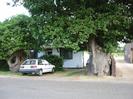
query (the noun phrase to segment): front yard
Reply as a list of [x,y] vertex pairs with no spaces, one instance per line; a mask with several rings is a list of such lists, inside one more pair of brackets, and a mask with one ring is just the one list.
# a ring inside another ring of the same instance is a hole
[[116,80],[128,81],[132,81],[133,83],[133,64],[126,63],[124,62],[122,57],[118,57],[114,59],[116,59],[116,72],[117,76],[115,77],[105,76],[105,77],[89,76],[85,74],[85,69],[65,69],[64,71],[60,71],[53,73],[47,73],[42,76],[30,75],[26,75],[24,76],[20,73],[13,73],[8,70],[0,70],[0,78],[1,76],[4,77],[12,77],[27,78],[43,79],[58,80],[81,80],[79,81],[84,80],[82,81],[91,80],[111,80],[118,81]]
[[[53,76],[57,76],[62,77],[60,76],[64,77],[68,77],[79,76],[83,75],[81,76],[85,76],[84,69],[66,69],[62,71],[58,71],[54,73],[47,73],[42,75],[46,77],[47,75],[48,77]],[[20,73],[14,73],[8,70],[0,70],[0,75],[5,76],[21,76],[19,77],[24,76]],[[29,75],[24,75],[27,76],[34,76],[36,75],[27,74]]]
[[21,76],[21,74],[19,73],[15,73],[8,71],[0,71],[0,76]]

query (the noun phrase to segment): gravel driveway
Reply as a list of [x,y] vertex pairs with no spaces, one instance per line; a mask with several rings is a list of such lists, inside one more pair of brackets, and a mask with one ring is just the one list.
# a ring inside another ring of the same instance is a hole
[[118,57],[114,58],[116,59],[116,64],[117,72],[116,70],[117,74],[117,77],[122,77],[124,81],[125,80],[128,80],[133,81],[133,64],[127,63],[125,62],[123,57]]

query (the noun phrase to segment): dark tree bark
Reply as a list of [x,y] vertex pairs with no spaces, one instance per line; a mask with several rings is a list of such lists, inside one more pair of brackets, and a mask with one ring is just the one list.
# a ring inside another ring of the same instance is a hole
[[24,51],[25,50],[18,50],[12,54],[7,60],[7,62],[9,66],[9,70],[13,72],[18,72],[19,68],[20,68],[20,64],[24,61],[26,54]]
[[112,76],[116,76],[116,62],[113,56],[109,57],[111,58],[110,71],[110,75]]

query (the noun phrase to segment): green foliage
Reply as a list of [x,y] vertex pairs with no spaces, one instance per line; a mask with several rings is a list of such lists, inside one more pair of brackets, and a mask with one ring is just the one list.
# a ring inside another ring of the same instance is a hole
[[97,43],[97,44],[101,46],[106,53],[111,52],[118,46],[117,42],[121,41],[124,42],[128,42],[132,40],[133,39],[132,28],[131,24],[133,21],[133,17],[132,19],[133,12],[132,8],[133,3],[132,0],[35,0],[24,0],[24,5],[31,13],[33,18],[34,17],[38,17],[36,21],[34,22],[40,25],[34,25],[38,27],[39,28],[34,30],[37,38],[41,38],[45,39],[45,42],[39,41],[38,40],[38,45],[40,45],[40,42],[44,43],[44,47],[45,46],[64,47],[79,50],[81,45],[86,46],[91,38],[95,38]]
[[19,49],[28,48],[29,43],[27,43],[27,42],[29,38],[28,39],[29,35],[28,37],[29,32],[27,31],[29,31],[27,27],[27,25],[29,22],[29,17],[22,15],[20,15],[16,17],[12,17],[11,19],[7,20],[0,24],[0,35],[1,33],[0,40],[0,46],[1,44],[0,51],[0,57],[1,59],[5,59],[9,56],[15,51]]
[[[46,38],[48,38],[48,44],[49,42],[52,46],[59,47],[64,47],[76,49],[79,49],[80,45],[81,45],[86,42],[88,42],[88,40],[92,38],[96,38],[97,43],[102,47],[104,51],[108,52],[112,52],[114,48],[118,46],[117,41],[121,41],[125,42],[130,34],[127,31],[130,25],[132,19],[131,16],[130,6],[127,7],[127,4],[121,3],[122,2],[117,2],[117,0],[112,1],[104,0],[94,0],[90,1],[86,0],[57,0],[54,2],[51,0],[40,0],[36,1],[32,0],[25,0],[24,2],[24,6],[27,7],[32,14],[34,16],[39,15],[49,19],[46,23],[43,31],[46,33]],[[50,17],[52,18],[47,18]]]
[[0,71],[9,71],[9,67],[6,60],[0,60]]
[[55,65],[55,70],[58,71],[62,71],[63,69],[63,58],[55,55],[44,55],[46,56],[42,57],[52,64]]
[[19,16],[12,17],[12,18],[5,21],[1,23],[0,24],[0,35],[1,33],[0,40],[0,59],[7,59],[11,54],[17,50],[23,49],[26,50],[32,49],[37,50],[41,48],[41,47],[45,42],[44,43],[45,39],[45,35],[44,37],[45,34],[42,33],[43,23],[41,25],[41,18],[35,17],[30,17],[23,15],[17,15]]

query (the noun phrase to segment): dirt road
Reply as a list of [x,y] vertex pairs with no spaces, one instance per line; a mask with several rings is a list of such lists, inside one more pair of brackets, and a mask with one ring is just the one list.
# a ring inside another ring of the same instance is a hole
[[116,66],[117,70],[116,68],[117,77],[122,77],[122,79],[129,80],[133,80],[133,64],[127,63],[125,62],[123,57],[118,57],[114,58],[116,59]]

